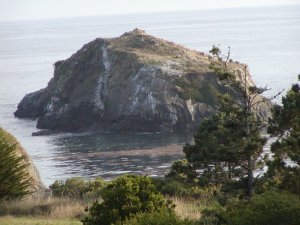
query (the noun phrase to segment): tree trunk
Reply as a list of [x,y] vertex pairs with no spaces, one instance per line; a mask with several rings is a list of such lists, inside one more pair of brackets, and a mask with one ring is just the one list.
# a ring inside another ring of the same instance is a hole
[[228,164],[228,178],[231,182],[232,175],[231,177],[232,173],[231,165],[229,162]]
[[252,157],[250,156],[248,160],[248,169],[247,173],[248,177],[247,191],[247,195],[250,197],[252,197],[254,190],[254,177],[253,173],[254,167],[254,163]]

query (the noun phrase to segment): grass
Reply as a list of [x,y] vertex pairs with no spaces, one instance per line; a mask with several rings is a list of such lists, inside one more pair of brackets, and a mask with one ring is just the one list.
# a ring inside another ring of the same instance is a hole
[[209,58],[206,54],[198,52],[194,50],[186,48],[182,46],[147,34],[142,31],[138,31],[136,32],[129,32],[117,38],[109,39],[109,47],[113,48],[116,54],[116,49],[118,52],[122,52],[134,54],[139,62],[146,64],[155,64],[160,65],[165,63],[169,61],[176,62],[180,65],[177,69],[180,70],[188,70],[195,69],[198,71],[203,71],[204,68],[208,69],[208,66],[210,62]]
[[[74,200],[66,198],[54,198],[50,199],[42,199],[38,200],[34,199],[30,199],[19,201],[12,201],[4,203],[0,203],[0,225],[4,225],[8,224],[15,225],[25,225],[29,224],[40,225],[73,225],[81,224],[80,219],[87,213],[83,210],[87,204],[83,202],[78,200]],[[202,201],[194,199],[190,199],[173,197],[174,198],[170,198],[176,205],[175,211],[178,216],[194,220],[198,220],[201,216],[201,212],[204,206]]]
[[218,207],[218,203],[214,201],[210,200],[201,199],[187,198],[181,198],[173,197],[169,199],[176,205],[175,209],[175,213],[182,218],[191,219],[189,220],[199,221],[200,218],[201,220],[203,210],[210,209],[217,209]]
[[[48,200],[46,199],[39,200],[29,199],[21,201],[13,201],[0,204],[0,225],[81,225],[80,218],[87,214],[84,209],[87,203],[78,200],[74,200],[66,198],[53,198]],[[176,205],[175,210],[176,214],[182,218],[186,218],[190,220],[198,221],[201,217],[201,212],[206,208],[214,207],[214,203],[210,200],[205,198],[197,199],[194,198],[172,197],[170,199]]]
[[175,213],[182,218],[190,219],[191,220],[199,220],[201,217],[201,210],[203,210],[203,207],[199,201],[195,200],[191,200],[180,198],[173,197],[175,198],[171,198],[172,202],[176,205],[175,209]]
[[38,200],[34,199],[29,199],[20,201],[16,201],[4,202],[0,204],[0,216],[9,216],[11,215],[20,217],[24,216],[35,217],[43,217],[49,219],[70,219],[79,218],[83,217],[86,213],[83,208],[87,205],[83,202],[78,200],[74,200],[66,198],[53,198],[51,199],[42,199]]
[[18,217],[6,216],[2,216],[4,217],[0,217],[0,225],[82,225],[82,223],[77,219],[52,219],[48,218],[24,217]]
[[[88,205],[83,201],[65,198],[53,198],[51,199],[30,199],[19,201],[12,201],[4,203],[5,202],[0,203],[0,225],[77,225],[82,224],[79,219],[86,215],[84,208]],[[201,217],[201,212],[206,208],[215,208],[215,202],[209,197],[206,198],[204,197],[199,199],[194,198],[174,197],[168,197],[176,206],[175,209],[175,213],[182,218],[186,218],[190,220],[198,221]]]
[[86,213],[83,208],[88,204],[78,200],[74,200],[66,198],[53,198],[51,199],[32,199],[20,200],[5,202],[0,203],[0,225],[82,225],[80,220]]
[[[36,225],[76,225],[82,224],[79,220],[87,214],[84,210],[86,206],[91,204],[92,200],[86,201],[81,200],[74,198],[74,199],[59,197],[48,199],[28,199],[15,201],[3,202],[0,203],[0,225],[27,225],[31,224]],[[198,197],[166,197],[176,205],[175,210],[176,214],[182,218],[186,218],[190,220],[199,221],[202,211],[207,208],[215,208],[217,203],[213,200],[211,190],[201,190]]]

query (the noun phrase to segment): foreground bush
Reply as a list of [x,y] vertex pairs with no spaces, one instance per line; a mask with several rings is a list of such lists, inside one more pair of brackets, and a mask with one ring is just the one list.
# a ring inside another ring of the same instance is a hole
[[165,200],[163,196],[157,191],[155,186],[152,181],[149,177],[142,176],[124,175],[113,180],[108,186],[103,189],[101,197],[103,198],[103,203],[95,202],[89,210],[89,216],[85,217],[82,221],[84,225],[109,225],[116,222],[123,221],[126,219],[129,219],[138,213],[142,213],[153,212],[164,208],[168,208],[168,204]]
[[164,209],[162,210],[149,213],[144,213],[138,214],[132,218],[123,222],[118,223],[115,225],[193,225],[193,222],[188,220],[184,220],[180,218],[173,212],[169,210]]
[[231,225],[300,225],[300,198],[297,196],[289,193],[275,192],[269,192],[253,197],[248,203],[244,202],[240,202],[227,207],[227,211],[224,215],[224,219]]

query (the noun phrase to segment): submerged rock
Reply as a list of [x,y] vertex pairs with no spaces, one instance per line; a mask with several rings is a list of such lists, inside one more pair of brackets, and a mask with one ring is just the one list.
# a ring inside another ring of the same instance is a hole
[[40,130],[36,132],[34,132],[33,131],[32,136],[44,136],[58,134],[59,132],[54,130],[50,130],[44,129],[46,130]]
[[[27,94],[19,104],[14,116],[22,118],[38,118],[37,128],[64,131],[80,131],[89,129],[105,132],[175,132],[190,131],[197,128],[202,119],[214,112],[216,105],[215,93],[223,93],[229,90],[218,82],[216,75],[210,68],[212,57],[203,53],[189,49],[171,42],[148,35],[144,31],[136,29],[115,38],[106,39],[98,38],[85,45],[68,59],[59,61],[54,64],[54,76],[45,88],[33,93]],[[244,69],[242,64],[231,62],[228,66],[237,77],[242,76]],[[258,111],[265,116],[268,112],[268,108],[262,108]],[[249,79],[249,86],[254,83]]]

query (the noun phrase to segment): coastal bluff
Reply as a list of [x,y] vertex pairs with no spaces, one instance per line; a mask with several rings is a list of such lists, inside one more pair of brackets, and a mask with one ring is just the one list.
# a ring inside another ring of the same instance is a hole
[[[115,38],[98,38],[85,45],[68,59],[57,61],[54,65],[54,75],[46,88],[26,95],[18,105],[15,116],[21,118],[37,118],[37,128],[58,131],[66,131],[70,132],[92,130],[108,133],[141,132],[179,132],[194,131],[204,118],[214,113],[216,108],[216,94],[229,92],[227,87],[218,82],[217,76],[210,66],[215,59],[207,54],[187,48],[169,41],[146,34],[143,30],[136,29]],[[244,64],[231,61],[227,66],[236,77],[241,79],[245,73]],[[266,117],[269,112],[269,107],[265,105],[258,108],[258,113]],[[247,85],[255,85],[250,77]]]

